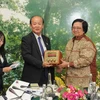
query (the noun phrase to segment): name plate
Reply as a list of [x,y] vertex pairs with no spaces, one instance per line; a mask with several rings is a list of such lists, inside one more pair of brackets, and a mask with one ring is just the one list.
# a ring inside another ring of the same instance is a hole
[[56,64],[60,64],[61,63],[62,53],[58,50],[46,50],[44,54],[44,61],[45,61],[49,63],[55,65]]

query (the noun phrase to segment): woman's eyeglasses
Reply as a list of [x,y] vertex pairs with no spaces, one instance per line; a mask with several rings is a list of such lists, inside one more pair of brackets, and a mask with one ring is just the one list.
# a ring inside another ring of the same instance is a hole
[[83,28],[79,27],[72,27],[72,30],[81,30]]

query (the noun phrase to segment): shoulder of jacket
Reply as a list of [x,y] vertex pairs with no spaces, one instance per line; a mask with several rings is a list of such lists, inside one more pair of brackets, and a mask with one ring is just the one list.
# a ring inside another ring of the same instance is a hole
[[42,37],[49,38],[45,35],[42,35]]
[[42,35],[42,37],[49,40],[50,38],[45,35]]
[[28,38],[32,36],[33,35],[32,32],[22,37],[23,38]]

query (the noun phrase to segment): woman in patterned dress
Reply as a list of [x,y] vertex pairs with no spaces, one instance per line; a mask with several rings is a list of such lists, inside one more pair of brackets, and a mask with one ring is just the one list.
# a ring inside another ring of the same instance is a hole
[[89,37],[86,36],[86,34],[88,30],[88,23],[82,19],[77,19],[73,21],[72,26],[72,32],[74,36],[71,40],[70,39],[66,46],[66,60],[62,60],[62,63],[59,65],[58,66],[59,69],[66,68],[66,77],[65,81],[66,85],[81,86],[85,88],[86,86],[87,88],[89,83],[90,77],[91,72],[92,74],[92,80],[95,81],[96,81],[96,77],[97,73],[96,68],[96,56],[97,52],[96,48],[94,44]]

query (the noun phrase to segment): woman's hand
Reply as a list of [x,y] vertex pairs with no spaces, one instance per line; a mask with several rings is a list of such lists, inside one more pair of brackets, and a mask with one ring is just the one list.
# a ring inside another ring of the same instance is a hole
[[61,60],[61,64],[57,65],[56,68],[56,72],[61,73],[64,67],[65,68],[68,66],[69,62],[67,62],[62,59]]
[[4,67],[3,70],[3,72],[9,72],[13,69],[10,67]]
[[67,62],[62,59],[61,60],[61,64],[58,65],[59,68],[67,68],[69,64],[69,62]]

